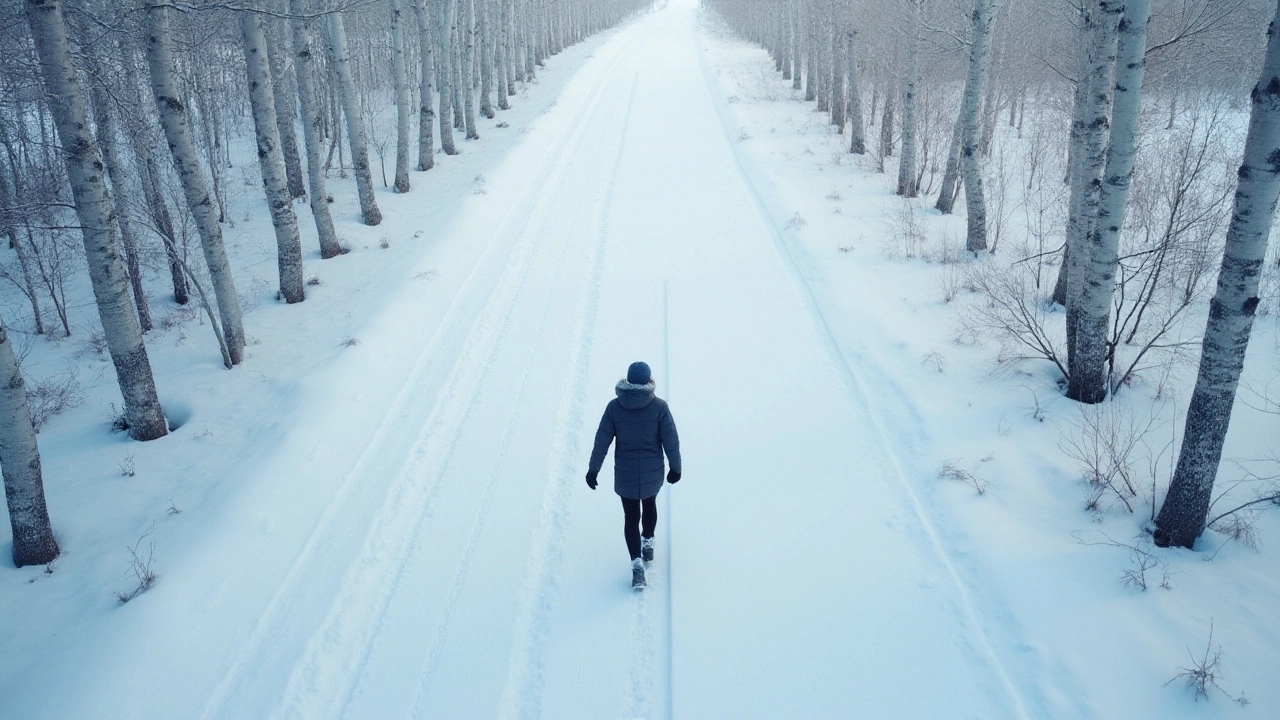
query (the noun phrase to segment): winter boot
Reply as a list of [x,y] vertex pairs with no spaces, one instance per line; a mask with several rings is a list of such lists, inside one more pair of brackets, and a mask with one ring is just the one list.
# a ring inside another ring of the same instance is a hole
[[632,561],[633,579],[632,585],[633,589],[640,590],[645,588],[647,584],[646,582],[645,573],[643,562],[639,557]]
[[654,561],[654,537],[648,537],[646,538],[642,538],[642,559],[647,563]]

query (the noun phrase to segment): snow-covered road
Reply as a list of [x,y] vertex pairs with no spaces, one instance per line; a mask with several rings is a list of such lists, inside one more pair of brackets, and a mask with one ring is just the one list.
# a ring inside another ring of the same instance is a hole
[[[334,477],[296,507],[286,528],[249,516],[235,544],[205,548],[205,558],[263,554],[242,576],[170,585],[195,610],[150,647],[148,658],[183,658],[180,682],[137,681],[126,662],[79,697],[85,707],[144,718],[154,706],[207,718],[527,718],[1030,717],[1042,703],[1015,666],[1020,649],[984,625],[997,612],[977,605],[916,498],[899,443],[867,401],[860,367],[841,351],[841,334],[857,335],[856,319],[824,316],[824,304],[746,170],[700,46],[696,1],[674,0],[615,32],[568,84],[555,109],[538,124],[438,243],[478,248],[446,311],[428,333],[405,332],[402,342],[379,341],[376,331],[356,352],[404,369],[402,386],[381,405],[335,389],[257,470],[263,476]],[[593,493],[582,482],[595,424],[628,362],[648,360],[682,432],[685,480],[661,493],[658,553],[647,592],[632,592],[618,500],[605,483]],[[358,445],[341,440],[343,424],[376,417]],[[263,486],[262,507],[291,507],[286,490]],[[118,681],[117,703],[98,704]],[[221,622],[224,611],[246,622]]]

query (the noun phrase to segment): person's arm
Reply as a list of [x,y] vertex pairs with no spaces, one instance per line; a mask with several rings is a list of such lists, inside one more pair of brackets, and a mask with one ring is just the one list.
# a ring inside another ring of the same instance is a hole
[[610,412],[611,407],[607,405],[596,433],[594,445],[589,464],[589,473],[594,475],[600,471],[609,448],[615,436],[615,425]]
[[669,463],[671,472],[674,473],[674,477],[678,480],[682,472],[678,433],[671,413],[668,406],[660,423],[659,430],[660,440]]

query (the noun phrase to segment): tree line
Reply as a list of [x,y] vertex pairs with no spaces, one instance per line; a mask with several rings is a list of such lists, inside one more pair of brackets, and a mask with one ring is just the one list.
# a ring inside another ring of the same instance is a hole
[[[169,433],[144,339],[153,324],[142,274],[143,257],[157,245],[164,256],[174,301],[186,305],[193,293],[212,325],[226,368],[244,361],[245,334],[241,306],[223,238],[234,112],[250,115],[263,191],[275,234],[280,298],[291,304],[306,300],[297,201],[306,198],[324,260],[343,254],[331,216],[327,172],[354,173],[363,223],[381,223],[370,163],[370,111],[391,102],[396,110],[393,190],[411,193],[410,170],[432,170],[437,154],[458,155],[454,132],[478,141],[477,114],[490,118],[509,108],[521,85],[533,82],[547,58],[643,8],[640,0],[21,0],[0,10],[0,229],[17,258],[16,269],[0,273],[19,288],[31,307],[34,333],[48,333],[42,306],[53,304],[64,333],[70,336],[65,285],[80,261],[87,269],[105,341],[123,398],[123,424],[132,440],[149,441]],[[24,381],[8,332],[11,322],[0,325],[0,460],[13,536],[13,558],[17,567],[51,562],[59,552],[46,509],[39,452]],[[199,258],[186,252],[187,226],[200,244]]]
[[[933,207],[947,215],[963,190],[966,213],[965,249],[974,256],[991,252],[991,220],[984,186],[991,172],[986,164],[995,128],[1006,117],[1021,139],[1028,105],[1066,103],[1070,123],[1060,128],[1065,159],[1062,244],[1042,254],[1060,258],[1051,301],[1065,309],[1065,357],[1058,358],[1036,321],[1023,321],[1036,354],[1059,364],[1066,397],[1084,405],[1102,402],[1131,376],[1116,369],[1117,348],[1133,337],[1129,315],[1126,259],[1120,252],[1142,134],[1158,128],[1157,103],[1167,109],[1170,130],[1181,107],[1213,94],[1249,108],[1247,137],[1232,159],[1239,163],[1221,237],[1211,251],[1220,261],[1199,356],[1198,372],[1172,482],[1154,525],[1157,545],[1191,547],[1204,529],[1259,297],[1259,286],[1280,184],[1280,5],[1270,0],[1069,0],[1055,4],[964,0],[711,0],[711,4],[739,33],[768,49],[777,71],[847,135],[850,154],[874,154],[883,172],[884,158],[899,153],[896,193],[908,199],[922,195],[923,155],[944,168]],[[959,95],[945,151],[922,137],[921,92],[927,85],[935,95]],[[1165,246],[1141,251],[1150,261],[1137,294],[1149,293],[1166,265]],[[1142,351],[1167,341],[1168,321]],[[869,142],[867,128],[879,123],[879,136]],[[1017,309],[1034,314],[1043,311],[1024,304]],[[1187,289],[1179,312],[1195,295]]]

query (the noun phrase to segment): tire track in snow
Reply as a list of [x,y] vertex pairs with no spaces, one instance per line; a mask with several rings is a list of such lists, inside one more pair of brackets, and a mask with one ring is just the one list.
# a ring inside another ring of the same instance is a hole
[[[471,299],[475,294],[483,292],[495,266],[507,268],[498,282],[487,287],[501,289],[515,263],[506,253],[509,248],[501,243],[491,242],[451,302],[440,325],[419,353],[404,383],[366,447],[346,474],[275,591],[213,692],[206,701],[200,717],[205,720],[224,716],[223,709],[254,671],[281,644],[273,630],[293,614],[294,606],[310,601],[312,589],[305,585],[309,569],[324,560],[320,555],[336,519],[342,515],[358,481],[370,472],[370,465],[383,459],[381,450],[406,427],[423,426],[412,447],[413,454],[432,438],[432,431],[442,423],[429,421],[454,393],[456,377],[451,376],[433,407],[427,423],[410,421],[423,412],[419,401],[420,382],[438,359],[441,349],[455,337],[474,338],[477,328],[469,323]],[[538,171],[530,174],[493,234],[496,240],[522,215],[531,214],[538,201],[545,201],[546,167],[563,163],[563,150],[579,137],[582,125],[572,122],[559,132],[538,163]],[[465,348],[454,368],[454,376],[468,363]]]
[[[423,716],[423,704],[437,665],[442,644],[471,564],[471,557],[484,525],[497,481],[511,439],[527,385],[534,363],[524,363],[524,370],[511,414],[501,436],[501,443],[485,488],[481,509],[472,525],[464,551],[457,568],[447,598],[418,675],[419,679],[418,687],[409,717],[418,718]],[[565,233],[556,261],[555,270],[543,294],[537,332],[529,351],[531,356],[540,348],[552,304],[551,297],[562,273],[563,261],[575,232]],[[584,120],[594,112],[598,101],[583,114],[583,127],[589,124]],[[590,96],[598,97],[596,86]],[[343,714],[348,715],[349,703]],[[576,218],[571,227],[577,225]]]
[[503,694],[499,717],[505,720],[531,720],[541,717],[541,697],[549,618],[558,588],[558,580],[569,519],[568,491],[580,459],[579,439],[583,431],[583,417],[587,401],[587,379],[590,356],[594,341],[609,225],[609,215],[638,85],[639,71],[635,71],[619,133],[618,147],[610,164],[603,193],[598,197],[594,210],[597,230],[588,257],[589,276],[580,299],[574,333],[574,350],[555,424],[556,432],[548,459],[548,472],[538,521],[534,531],[528,568],[522,585],[506,685]]
[[[533,207],[495,291],[477,321],[421,436],[365,541],[364,548],[343,583],[341,594],[322,626],[311,639],[302,661],[292,674],[285,696],[273,717],[317,718],[344,710],[350,702],[358,678],[363,677],[373,643],[381,632],[389,604],[402,580],[406,566],[420,546],[421,531],[432,515],[449,465],[510,326],[510,322],[533,267],[533,257],[558,190],[574,156],[565,150],[577,147],[591,126],[588,121],[600,103],[599,87],[623,55],[621,48],[596,85],[568,115],[573,119],[557,139],[549,159],[555,162],[551,173],[533,176],[542,180]],[[388,564],[383,558],[385,551],[399,546],[400,550]]]
[[[697,53],[708,96],[717,114],[725,141],[744,186],[750,194],[756,213],[768,231],[792,281],[796,287],[833,365],[845,380],[844,394],[853,407],[865,409],[874,436],[888,461],[895,479],[906,495],[923,531],[929,548],[946,573],[955,591],[965,624],[978,643],[978,650],[988,661],[1018,717],[1031,718],[1023,694],[1015,684],[1008,668],[993,646],[990,635],[979,617],[971,592],[961,577],[934,524],[909,480],[897,452],[872,402],[860,373],[845,355],[822,309],[812,283],[802,269],[796,256],[797,250],[787,240],[746,167],[742,154],[734,142],[725,105],[712,89],[714,83],[702,39],[701,17],[697,25]],[[886,376],[883,382],[892,383]]]

